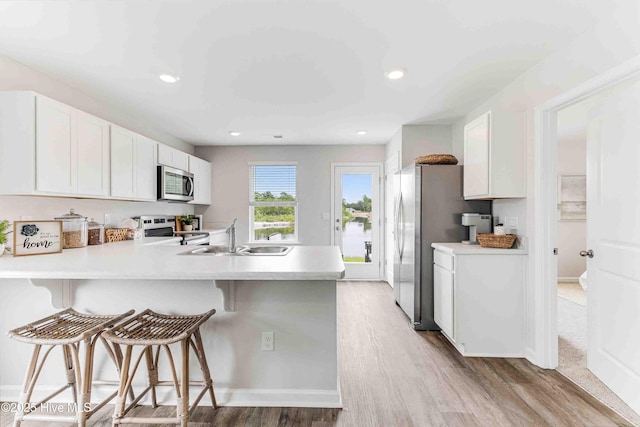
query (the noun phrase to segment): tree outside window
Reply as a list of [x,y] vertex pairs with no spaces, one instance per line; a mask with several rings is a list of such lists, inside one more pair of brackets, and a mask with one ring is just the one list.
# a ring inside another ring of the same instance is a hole
[[297,202],[296,193],[297,165],[289,163],[285,164],[269,164],[251,163],[250,168],[250,236],[253,241],[276,240],[297,240]]

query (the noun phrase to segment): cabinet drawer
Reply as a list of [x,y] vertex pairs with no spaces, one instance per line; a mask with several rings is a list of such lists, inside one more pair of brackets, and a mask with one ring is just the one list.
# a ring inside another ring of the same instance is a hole
[[434,263],[448,270],[453,271],[454,269],[454,256],[445,253],[434,249]]

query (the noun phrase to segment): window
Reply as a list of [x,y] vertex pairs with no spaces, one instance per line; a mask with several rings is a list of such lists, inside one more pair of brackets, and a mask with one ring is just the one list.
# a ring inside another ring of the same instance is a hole
[[297,240],[298,231],[297,210],[296,180],[297,176],[297,163],[275,163],[250,163],[250,192],[249,196],[250,216],[250,239],[254,241],[275,240]]

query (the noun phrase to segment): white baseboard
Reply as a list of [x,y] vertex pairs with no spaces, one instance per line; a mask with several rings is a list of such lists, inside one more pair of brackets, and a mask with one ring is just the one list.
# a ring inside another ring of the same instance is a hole
[[270,407],[300,407],[323,408],[342,408],[342,398],[339,390],[308,390],[286,389],[217,389],[216,396],[221,406],[247,406]]
[[[342,408],[342,400],[340,390],[282,389],[234,389],[216,388],[214,383],[214,388],[217,402],[220,406],[279,407],[338,408]],[[18,402],[21,386],[17,385],[2,385],[0,389],[0,402]],[[175,404],[175,395],[171,387],[158,387],[158,403],[167,405]],[[92,403],[100,402],[115,390],[115,386],[101,386],[95,385],[92,394]],[[53,387],[40,387],[34,392],[33,401],[41,399],[59,388]],[[72,403],[72,398],[70,392],[66,391],[54,399],[55,402],[66,403]],[[191,387],[190,392],[190,397],[193,401],[201,389],[200,387]],[[207,406],[212,404],[206,394],[200,404]],[[150,404],[145,398],[141,403]]]
[[541,363],[539,362],[537,353],[531,348],[529,347],[525,347],[524,351],[525,357],[529,362],[539,367],[542,367]]
[[564,282],[579,283],[579,278],[577,277],[558,277],[558,282]]

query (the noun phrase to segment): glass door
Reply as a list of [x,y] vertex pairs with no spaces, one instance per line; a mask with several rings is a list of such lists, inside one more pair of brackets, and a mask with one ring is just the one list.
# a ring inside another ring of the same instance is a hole
[[380,185],[381,167],[377,165],[355,166],[344,166],[334,165],[334,207],[333,224],[334,244],[341,248],[346,268],[345,278],[352,279],[379,279],[381,270],[381,258],[380,225],[381,218]]

